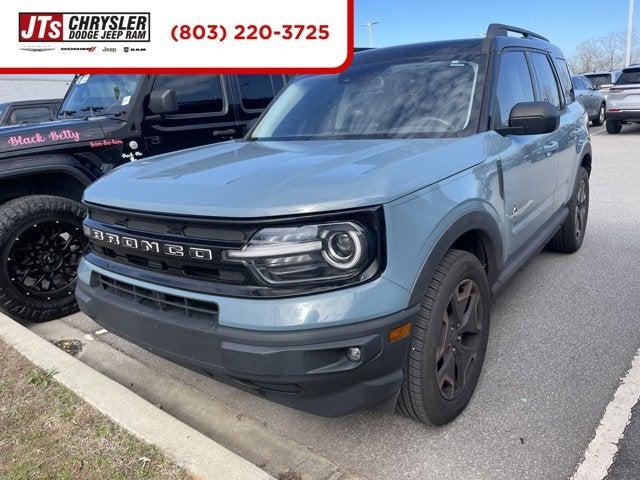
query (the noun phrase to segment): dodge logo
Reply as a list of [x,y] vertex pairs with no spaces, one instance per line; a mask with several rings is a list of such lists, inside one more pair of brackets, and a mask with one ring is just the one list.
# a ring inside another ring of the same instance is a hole
[[104,244],[116,246],[120,246],[131,249],[155,254],[187,258],[204,261],[211,261],[213,258],[213,251],[207,248],[195,247],[172,244],[126,236],[100,230],[84,225],[84,232],[87,237],[93,241]]

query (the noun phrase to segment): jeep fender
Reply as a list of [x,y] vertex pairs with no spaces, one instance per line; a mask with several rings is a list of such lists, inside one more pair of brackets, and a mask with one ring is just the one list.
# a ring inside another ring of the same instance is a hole
[[[69,155],[53,154],[55,155],[43,155],[19,157],[3,160],[0,164],[0,181],[6,179],[27,176],[31,174],[54,173],[61,173],[69,175],[86,187],[98,178],[95,171],[96,165],[85,165],[85,163]],[[87,164],[92,163],[88,159]]]

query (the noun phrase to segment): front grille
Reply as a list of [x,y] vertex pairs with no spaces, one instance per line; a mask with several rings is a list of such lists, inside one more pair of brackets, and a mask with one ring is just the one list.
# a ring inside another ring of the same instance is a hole
[[218,317],[218,307],[217,303],[196,300],[176,295],[172,295],[146,288],[140,287],[100,274],[98,276],[100,286],[103,290],[127,300],[132,301],[144,307],[190,319],[202,320],[206,320],[217,323]]
[[176,277],[219,284],[251,287],[259,286],[255,278],[245,266],[223,262],[221,256],[222,251],[231,248],[242,248],[259,228],[253,223],[233,221],[219,221],[208,219],[172,217],[157,214],[122,211],[102,208],[90,205],[88,218],[84,223],[90,227],[111,232],[123,236],[129,236],[150,241],[179,245],[206,248],[212,257],[205,261],[184,257],[173,257],[149,251],[145,252],[120,245],[108,244],[90,238],[90,248],[92,253],[105,259],[135,268],[141,268]]

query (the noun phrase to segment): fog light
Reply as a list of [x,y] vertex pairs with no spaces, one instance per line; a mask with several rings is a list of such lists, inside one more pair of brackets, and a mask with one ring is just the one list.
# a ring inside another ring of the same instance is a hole
[[354,362],[358,362],[360,361],[362,357],[362,353],[360,348],[356,347],[348,347],[346,351],[346,355],[349,360]]

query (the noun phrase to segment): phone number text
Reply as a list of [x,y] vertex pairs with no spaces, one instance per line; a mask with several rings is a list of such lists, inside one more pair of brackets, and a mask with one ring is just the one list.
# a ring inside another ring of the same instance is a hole
[[260,25],[249,24],[245,25],[236,25],[229,27],[220,24],[196,25],[182,24],[173,26],[171,30],[171,37],[174,42],[187,41],[215,41],[222,42],[228,39],[239,40],[269,40],[275,38],[286,40],[302,40],[306,41],[325,40],[329,39],[330,35],[329,25],[316,25],[288,24],[275,27],[266,24]]

